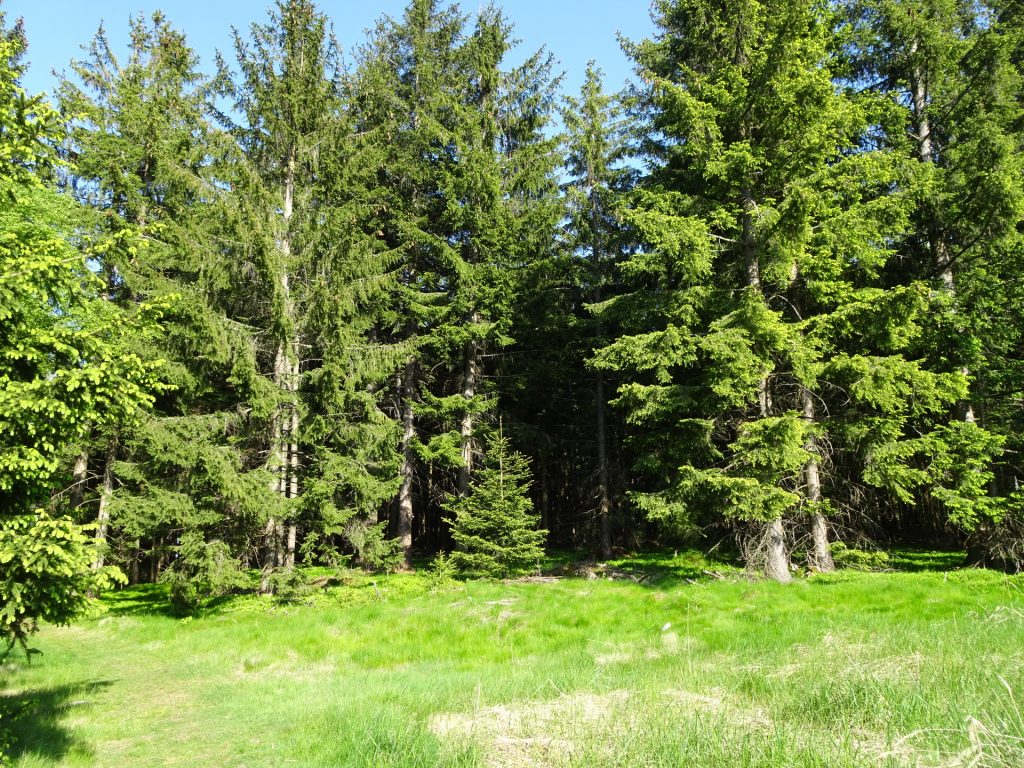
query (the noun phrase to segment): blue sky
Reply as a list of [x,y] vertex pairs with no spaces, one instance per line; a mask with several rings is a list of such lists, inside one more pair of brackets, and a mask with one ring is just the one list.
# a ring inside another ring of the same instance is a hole
[[[185,31],[193,48],[200,54],[204,71],[211,71],[214,50],[230,51],[230,27],[246,30],[252,22],[265,20],[269,1],[237,0],[51,0],[0,0],[0,8],[6,13],[8,26],[18,17],[24,17],[28,38],[30,67],[22,85],[30,92],[49,91],[53,84],[52,70],[65,70],[70,59],[84,56],[80,47],[90,41],[102,19],[116,53],[122,50],[127,38],[128,17],[161,9],[176,27]],[[564,91],[575,93],[581,83],[587,61],[594,58],[604,71],[607,90],[618,90],[632,74],[631,66],[619,47],[617,32],[632,40],[648,36],[653,32],[649,11],[650,0],[508,0],[498,3],[514,23],[516,37],[522,41],[514,60],[544,45],[554,54],[565,74]],[[363,40],[363,31],[382,15],[400,16],[406,4],[405,0],[322,0],[317,4],[333,20],[335,31],[346,51]],[[483,4],[475,0],[461,0],[463,11],[474,12]]]

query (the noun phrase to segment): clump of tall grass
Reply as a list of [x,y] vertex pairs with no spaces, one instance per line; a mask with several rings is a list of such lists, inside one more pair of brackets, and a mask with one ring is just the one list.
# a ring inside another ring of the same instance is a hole
[[1002,676],[998,676],[1007,694],[995,702],[992,710],[985,719],[968,718],[966,726],[970,745],[960,756],[958,763],[966,768],[1019,768],[1024,765],[1024,716],[1011,686]]

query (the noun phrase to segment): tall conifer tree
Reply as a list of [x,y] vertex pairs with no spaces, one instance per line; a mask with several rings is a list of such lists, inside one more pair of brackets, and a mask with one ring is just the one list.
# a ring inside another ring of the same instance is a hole
[[223,196],[211,177],[211,159],[220,152],[218,135],[209,125],[197,57],[167,19],[157,12],[150,22],[141,17],[131,21],[129,51],[123,63],[113,54],[102,27],[90,45],[88,58],[73,63],[74,78],[63,79],[58,92],[62,109],[74,121],[67,148],[74,161],[71,185],[80,199],[97,211],[91,227],[115,238],[136,230],[147,234],[142,248],[108,251],[98,261],[107,284],[107,299],[127,307],[149,298],[169,302],[163,337],[157,345],[138,343],[139,354],[164,358],[170,391],[157,401],[153,415],[134,429],[94,436],[100,477],[98,537],[109,541],[118,561],[139,579],[142,560],[148,560],[149,576],[155,576],[174,557],[173,579],[186,589],[215,560],[225,579],[246,549],[267,499],[261,475],[249,473],[256,463],[246,414],[268,395],[258,371],[248,330],[231,317],[232,298],[223,298],[232,282],[231,263],[224,259],[213,225]]
[[[613,270],[628,249],[628,236],[617,212],[636,174],[621,164],[629,151],[621,105],[603,90],[600,71],[592,60],[588,65],[580,96],[567,98],[563,112],[566,135],[567,167],[571,180],[565,189],[569,208],[568,247],[587,260],[581,276],[581,301],[599,306],[608,296],[608,289],[615,279]],[[611,557],[613,502],[610,435],[608,426],[606,372],[599,369],[594,375],[593,394],[594,408],[593,415],[598,507],[599,551],[602,558]],[[605,329],[599,315],[594,323],[579,318],[580,330],[589,337],[581,340],[588,353],[606,343]]]
[[[597,353],[597,367],[640,372],[641,376],[620,388],[618,400],[637,429],[640,466],[653,492],[634,495],[652,517],[689,522],[725,517],[764,522],[759,558],[767,575],[784,582],[790,578],[784,518],[801,510],[812,534],[810,562],[823,570],[832,567],[824,516],[831,506],[823,494],[823,429],[840,414],[840,402],[826,396],[843,381],[843,364],[879,366],[897,380],[914,377],[921,366],[903,362],[899,341],[920,332],[919,310],[878,331],[888,358],[862,357],[876,339],[858,339],[840,319],[873,305],[892,320],[899,298],[865,290],[888,256],[884,235],[890,218],[899,221],[902,198],[884,199],[895,159],[887,155],[853,156],[870,120],[863,108],[833,86],[835,38],[828,8],[816,2],[780,3],[751,1],[713,8],[699,2],[659,2],[660,37],[631,48],[646,84],[638,104],[649,117],[645,149],[656,165],[628,216],[648,245],[622,266],[636,291],[607,302],[602,310],[639,326]],[[950,385],[920,373],[933,394],[924,409],[940,406]],[[906,392],[898,387],[884,407],[903,413],[908,408]],[[855,179],[861,194],[842,193]]]
[[[402,425],[399,493],[392,528],[407,558],[413,543],[415,480],[420,461],[454,473],[457,491],[467,494],[477,445],[478,417],[488,403],[482,389],[481,355],[486,348],[507,345],[515,268],[545,244],[557,218],[550,141],[542,135],[552,101],[549,57],[539,53],[511,72],[500,68],[511,43],[509,25],[493,7],[480,12],[470,32],[465,16],[432,0],[413,0],[400,22],[388,19],[379,24],[361,55],[359,107],[382,141],[377,186],[376,230],[389,251],[397,255],[397,275],[388,315],[381,318],[380,337],[406,350],[405,364],[395,374],[395,415]],[[430,489],[420,497],[430,504]]]
[[269,574],[275,568],[291,569],[295,560],[301,476],[303,472],[301,422],[303,411],[301,385],[305,344],[302,321],[309,292],[310,246],[317,220],[312,180],[330,117],[337,109],[338,55],[325,18],[309,0],[283,0],[275,5],[266,24],[253,24],[249,41],[235,32],[236,79],[221,59],[219,81],[223,94],[231,99],[242,122],[236,123],[227,113],[220,116],[242,150],[230,179],[240,212],[237,221],[238,256],[251,263],[258,278],[257,319],[264,334],[261,355],[280,396],[268,420],[267,464],[275,491],[283,501],[280,513],[267,519],[263,590],[270,589]]
[[372,190],[375,199],[374,226],[386,249],[394,254],[395,280],[377,329],[383,341],[402,351],[402,362],[393,373],[391,413],[400,427],[399,439],[398,496],[391,515],[391,530],[409,567],[413,542],[414,498],[417,467],[417,404],[421,391],[421,378],[429,368],[422,359],[443,313],[446,278],[458,258],[440,225],[445,205],[439,186],[454,161],[448,151],[453,142],[451,94],[456,90],[462,73],[455,66],[455,51],[461,33],[462,19],[454,9],[443,10],[433,0],[415,0],[407,9],[401,22],[389,18],[380,21],[360,55],[357,119],[363,130],[374,133],[378,153]]
[[894,105],[894,119],[885,125],[882,140],[917,164],[902,185],[916,202],[912,220],[897,241],[901,269],[931,286],[929,308],[935,323],[918,345],[933,370],[960,374],[961,397],[947,417],[933,419],[933,443],[922,452],[931,456],[929,470],[922,478],[923,501],[938,500],[947,518],[968,532],[1002,515],[1006,500],[991,495],[991,489],[1008,490],[1005,482],[993,485],[993,459],[999,456],[1002,439],[996,433],[1006,427],[985,401],[985,392],[1005,387],[1007,368],[1004,361],[1014,346],[1004,331],[1017,325],[1000,283],[1019,274],[1020,225],[1024,211],[1024,184],[1021,171],[1021,69],[1013,57],[1020,38],[1012,13],[1001,12],[1000,3],[858,1],[849,6],[850,57],[853,76]]

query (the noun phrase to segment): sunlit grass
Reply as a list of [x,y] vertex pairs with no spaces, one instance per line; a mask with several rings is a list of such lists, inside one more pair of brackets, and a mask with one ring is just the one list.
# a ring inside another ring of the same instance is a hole
[[978,570],[819,575],[785,586],[748,580],[736,569],[685,552],[622,559],[613,567],[644,576],[636,581],[570,578],[550,582],[435,584],[426,575],[358,576],[311,598],[308,605],[281,606],[260,597],[232,597],[185,621],[166,614],[160,588],[129,589],[106,598],[102,614],[69,628],[45,628],[35,642],[45,654],[29,664],[10,658],[0,681],[0,709],[14,736],[10,756],[15,766],[728,766],[901,766],[1008,765],[1020,755],[1020,711],[1012,696],[1024,692],[1024,579]]

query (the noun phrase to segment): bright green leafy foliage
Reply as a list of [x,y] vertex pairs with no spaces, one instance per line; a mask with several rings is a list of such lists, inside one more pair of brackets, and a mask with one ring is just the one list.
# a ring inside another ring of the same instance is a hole
[[86,257],[119,246],[125,241],[109,240],[83,251],[69,241],[74,216],[79,213],[72,203],[43,187],[15,188],[8,178],[0,178],[0,191],[9,201],[0,216],[0,360],[0,491],[4,492],[3,512],[46,501],[63,453],[91,423],[115,423],[133,416],[137,407],[153,403],[150,391],[156,366],[125,349],[124,338],[146,336],[154,308],[141,307],[132,316],[119,311],[99,296],[102,285],[86,268]]
[[40,509],[34,513],[0,518],[0,634],[9,649],[17,642],[28,652],[27,640],[37,629],[40,621],[56,624],[65,624],[86,612],[91,600],[90,595],[124,581],[123,575],[114,568],[93,569],[93,540],[68,517],[54,517]]
[[473,480],[468,496],[451,498],[445,506],[452,516],[449,520],[457,548],[450,556],[450,561],[457,572],[470,577],[504,578],[524,574],[536,569],[543,554],[542,546],[547,532],[538,528],[539,518],[528,495],[530,480],[529,464],[525,457],[511,449],[508,439],[499,434],[490,439],[484,466]]
[[133,234],[90,240],[77,240],[74,230],[84,211],[43,184],[40,176],[55,160],[46,142],[59,138],[55,112],[39,98],[28,98],[18,86],[19,58],[25,44],[17,30],[0,34],[0,154],[5,160],[0,169],[0,311],[0,572],[0,635],[8,646],[25,641],[40,619],[64,624],[83,611],[89,590],[108,583],[114,575],[89,571],[94,557],[80,528],[67,518],[53,517],[44,512],[64,455],[91,425],[104,426],[132,420],[139,409],[153,405],[153,393],[161,391],[157,377],[159,363],[133,354],[124,340],[151,338],[156,308],[142,304],[129,313],[120,310],[101,295],[102,284],[87,267],[87,260],[115,250],[135,251],[142,246]]

